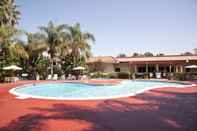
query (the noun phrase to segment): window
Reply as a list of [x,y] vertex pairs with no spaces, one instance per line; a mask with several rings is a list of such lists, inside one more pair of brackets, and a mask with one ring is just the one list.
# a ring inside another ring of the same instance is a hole
[[138,67],[138,71],[139,73],[143,73],[146,72],[146,68],[144,67]]
[[120,72],[120,68],[115,68],[115,72]]

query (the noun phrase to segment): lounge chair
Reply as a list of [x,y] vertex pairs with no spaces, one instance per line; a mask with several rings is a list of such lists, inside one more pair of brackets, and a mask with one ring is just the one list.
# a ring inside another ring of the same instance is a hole
[[149,77],[152,78],[153,77],[153,73],[149,73]]
[[69,74],[67,78],[67,80],[75,80],[77,78],[73,75]]
[[85,80],[88,79],[87,75],[83,75],[81,78],[81,80]]
[[54,74],[53,79],[54,80],[58,80],[58,74]]
[[47,80],[51,80],[52,78],[52,76],[50,75],[48,75]]
[[8,82],[16,82],[20,79],[17,77],[5,77],[5,81]]
[[156,73],[156,78],[159,79],[161,78],[161,73],[159,72]]
[[61,80],[65,80],[65,75],[62,75],[61,78]]

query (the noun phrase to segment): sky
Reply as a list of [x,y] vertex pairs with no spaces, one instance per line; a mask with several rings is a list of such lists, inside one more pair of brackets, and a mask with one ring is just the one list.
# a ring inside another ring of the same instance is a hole
[[178,54],[183,52],[190,51],[194,48],[197,48],[197,0],[15,0],[15,3],[18,5],[22,15],[18,26],[23,29],[30,32],[37,32],[39,26],[46,25],[51,20],[57,24],[68,24],[72,25],[78,22],[81,24],[82,31],[86,32],[90,32],[95,36],[96,40],[92,47],[93,56],[115,56],[121,53],[129,55],[135,52],[142,53],[149,51],[155,54],[159,53],[172,54]]

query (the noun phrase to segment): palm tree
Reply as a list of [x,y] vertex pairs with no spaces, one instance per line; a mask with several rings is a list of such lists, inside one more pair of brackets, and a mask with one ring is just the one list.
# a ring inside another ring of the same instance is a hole
[[9,47],[13,41],[13,37],[14,37],[22,32],[20,31],[15,28],[14,27],[15,23],[16,25],[17,23],[20,18],[20,13],[17,8],[19,8],[15,5],[14,4],[14,0],[1,0],[0,3],[0,49],[1,57],[0,59],[2,59],[4,60],[8,58],[7,56],[9,53]]
[[20,59],[20,58],[24,59],[28,59],[29,57],[28,53],[26,51],[22,42],[19,41],[15,43],[9,45],[9,53],[11,58],[14,59]]
[[68,31],[69,41],[70,53],[73,59],[73,66],[77,66],[79,62],[80,64],[81,62],[79,61],[84,60],[88,59],[87,58],[91,56],[91,49],[90,42],[94,42],[95,40],[94,36],[90,33],[89,32],[85,32],[85,33],[81,31],[80,25],[81,24],[77,23],[73,26],[69,26],[67,27]]
[[[27,54],[23,52],[26,50],[21,49],[24,47],[20,44],[22,43],[17,39],[18,35],[19,35],[23,32],[22,31],[17,29],[13,27],[7,26],[2,26],[4,27],[0,27],[0,55],[1,53],[0,59],[7,60],[8,60],[10,56],[10,60],[13,59],[20,57],[22,58],[22,57],[26,57],[27,59]],[[15,51],[18,50],[20,51]],[[23,56],[22,55],[23,53]]]
[[43,38],[45,42],[48,47],[48,52],[50,55],[51,70],[51,74],[53,77],[53,72],[54,58],[59,55],[60,55],[62,48],[68,47],[67,46],[67,36],[65,32],[66,27],[67,26],[63,24],[59,25],[54,25],[52,21],[50,21],[47,26],[41,26],[40,29],[42,32],[41,32],[44,37]]
[[25,48],[29,55],[29,59],[27,63],[28,67],[28,69],[32,75],[31,77],[34,79],[35,79],[37,72],[36,68],[38,63],[39,63],[39,61],[43,58],[42,55],[42,54],[45,50],[46,52],[47,46],[45,42],[44,40],[43,42],[43,38],[44,36],[42,34],[38,33],[26,33],[27,37],[27,43],[28,43]]
[[20,11],[18,10],[18,6],[16,5],[14,5],[14,0],[1,0],[0,3],[0,26],[13,26],[18,23],[18,21],[20,18]]
[[9,42],[9,41],[14,39],[12,38],[15,38],[23,33],[23,31],[15,28],[13,27],[7,26],[4,26],[0,27],[0,44],[4,44]]

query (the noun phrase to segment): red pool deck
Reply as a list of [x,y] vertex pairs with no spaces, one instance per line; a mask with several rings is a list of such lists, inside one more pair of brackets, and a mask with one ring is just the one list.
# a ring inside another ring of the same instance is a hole
[[[0,131],[197,131],[197,87],[187,88],[163,88],[151,90],[136,96],[116,99],[91,101],[70,101],[31,99],[16,99],[14,95],[8,93],[8,90],[21,84],[36,82],[34,81],[20,81],[20,82],[9,84],[0,84]],[[115,83],[120,81],[118,80],[113,80],[109,81],[91,81],[94,83]]]

